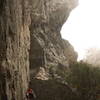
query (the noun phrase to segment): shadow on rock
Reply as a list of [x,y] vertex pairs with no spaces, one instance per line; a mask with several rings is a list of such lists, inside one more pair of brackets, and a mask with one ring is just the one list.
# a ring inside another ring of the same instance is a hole
[[67,85],[60,83],[54,80],[41,80],[33,79],[31,83],[32,83],[32,86],[31,86],[35,92],[36,96],[36,100],[78,100],[76,93],[73,92],[71,88]]

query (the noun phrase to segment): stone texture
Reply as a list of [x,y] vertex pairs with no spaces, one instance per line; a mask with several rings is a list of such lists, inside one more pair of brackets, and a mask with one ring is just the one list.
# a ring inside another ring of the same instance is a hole
[[29,78],[29,56],[30,40],[29,23],[30,25],[30,12],[28,0],[0,0],[0,100],[24,100],[25,94],[26,89],[27,89]]
[[[77,0],[43,0],[32,0],[32,7],[31,14],[32,22],[30,27],[31,37],[31,41],[30,58],[30,67],[32,72],[32,69],[37,70],[37,67],[39,70],[39,67],[43,67],[46,71],[47,73],[47,69],[52,66],[59,66],[59,65],[67,67],[69,66],[68,57],[65,53],[65,49],[67,49],[67,47],[63,42],[63,40],[60,33],[61,28],[64,23],[67,19],[71,11],[77,4]],[[73,52],[74,54],[74,51]],[[37,71],[36,72],[37,74]]]
[[63,40],[64,46],[64,53],[66,57],[66,61],[67,59],[70,65],[71,64],[75,62],[77,62],[77,58],[78,56],[77,51],[76,53],[73,47],[67,40]]
[[[60,32],[62,26],[68,17],[71,10],[77,5],[76,0],[0,0],[0,100],[24,100],[25,98],[25,92],[28,86],[29,76],[29,61],[30,59],[30,63],[31,73],[36,73],[36,75],[40,78],[41,74],[42,75],[42,79],[44,79],[43,75],[48,77],[48,71],[49,67],[54,66],[61,66],[68,67],[69,62],[66,59],[66,55],[64,52],[65,47],[64,46],[63,41],[61,37]],[[29,53],[30,50],[30,55]]]

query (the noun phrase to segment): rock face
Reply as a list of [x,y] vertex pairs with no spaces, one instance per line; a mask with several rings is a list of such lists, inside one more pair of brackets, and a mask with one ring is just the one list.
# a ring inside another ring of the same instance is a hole
[[[30,28],[31,34],[31,41],[30,58],[30,68],[34,70],[39,69],[41,67],[45,68],[45,70],[49,69],[52,66],[59,66],[59,65],[63,66],[68,67],[69,63],[67,58],[69,57],[67,55],[66,57],[65,51],[64,49],[68,47],[66,46],[65,48],[65,44],[63,42],[60,32],[62,26],[67,19],[71,11],[77,4],[77,0],[43,0],[32,0],[32,12],[31,10],[32,23]],[[37,71],[36,72],[37,74]]]
[[73,47],[67,40],[63,40],[64,46],[64,53],[67,59],[65,60],[69,60],[68,61],[70,64],[76,62],[77,62],[77,58],[78,56],[77,51],[76,53]]
[[27,87],[29,79],[29,56],[30,40],[29,23],[30,25],[30,13],[28,0],[0,0],[0,100],[24,100],[25,94]]
[[[63,41],[60,34],[60,31],[63,24],[66,20],[69,15],[70,11],[76,6],[76,0],[0,0],[0,100],[24,100],[25,94],[25,92],[28,86],[29,76],[29,59],[30,61],[30,68],[33,69],[32,71],[37,73],[38,78],[40,76],[38,75],[43,75],[47,76],[49,67],[54,66],[68,66],[69,62],[66,59],[66,55],[64,52],[65,47],[64,46]],[[30,55],[29,53],[30,50]]]

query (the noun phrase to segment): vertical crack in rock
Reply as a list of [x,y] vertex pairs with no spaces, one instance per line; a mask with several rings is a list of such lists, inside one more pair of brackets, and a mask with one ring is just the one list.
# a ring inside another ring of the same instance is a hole
[[26,91],[29,79],[29,57],[30,39],[30,34],[29,30],[30,20],[30,10],[29,1],[27,0],[0,0],[0,100],[24,100],[25,96],[25,91]]
[[[64,51],[64,44],[60,34],[60,31],[62,26],[68,17],[70,12],[76,5],[76,0],[0,0],[0,100],[24,100],[25,96],[25,92],[28,86],[29,76],[29,59],[30,61],[30,67],[33,75],[35,72],[35,76],[39,76],[38,77],[43,79],[47,79],[48,73],[48,69],[51,67],[58,67],[56,66],[68,67],[69,61],[68,63],[67,57]],[[29,53],[30,50],[30,55]]]

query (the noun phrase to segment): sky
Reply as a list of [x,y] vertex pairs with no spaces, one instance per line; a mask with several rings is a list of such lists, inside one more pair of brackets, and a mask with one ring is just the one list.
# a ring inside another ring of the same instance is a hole
[[78,53],[78,57],[79,55],[78,60],[79,60],[83,59],[85,56],[86,51],[90,48],[96,47],[94,48],[100,48],[100,0],[79,0],[79,4],[71,13],[68,19],[63,26],[61,32],[63,38],[67,40],[69,40],[69,41],[74,47],[75,51],[79,52]]

